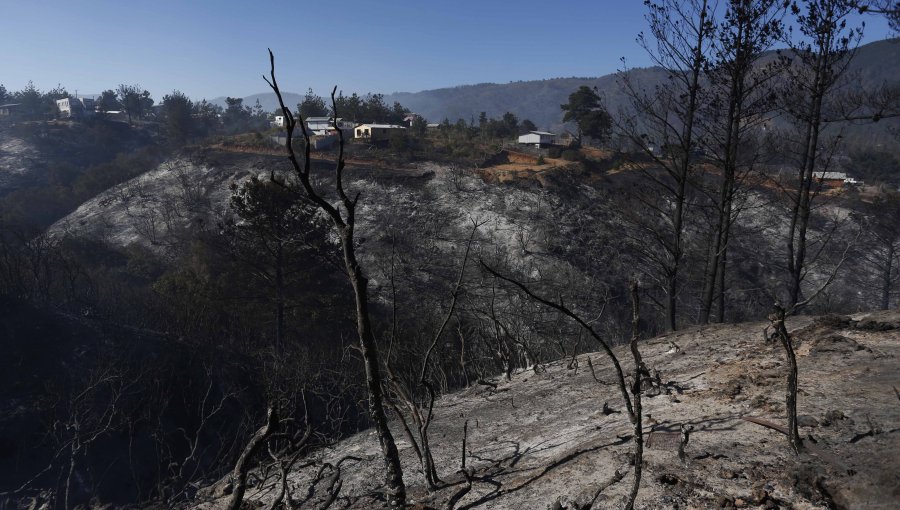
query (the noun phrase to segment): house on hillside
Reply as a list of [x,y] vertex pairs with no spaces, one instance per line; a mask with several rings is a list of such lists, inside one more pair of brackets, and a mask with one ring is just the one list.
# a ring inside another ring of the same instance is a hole
[[82,118],[93,115],[95,107],[94,100],[90,98],[79,98],[67,98],[56,100],[57,108],[61,118]]
[[557,135],[549,132],[533,131],[518,137],[518,143],[524,145],[533,145],[536,147],[544,147],[558,144],[557,143]]
[[412,125],[416,120],[421,118],[421,116],[415,113],[408,113],[403,119],[403,121],[406,125],[411,127]]
[[10,103],[6,104],[0,105],[0,117],[4,118],[13,117],[17,112],[19,108],[20,104],[16,103]]
[[324,136],[334,131],[335,122],[340,130],[349,135],[356,124],[350,121],[346,121],[342,118],[337,118],[336,120],[332,117],[309,117],[305,119],[307,129],[314,135]]
[[822,172],[818,172],[814,175],[816,182],[826,187],[838,189],[842,188],[848,184],[854,185],[861,183],[854,178],[847,175],[849,174],[842,172],[830,172],[824,171]]
[[363,124],[355,128],[354,138],[367,140],[372,142],[376,142],[388,140],[391,134],[400,130],[404,130],[407,128],[399,125],[383,124]]

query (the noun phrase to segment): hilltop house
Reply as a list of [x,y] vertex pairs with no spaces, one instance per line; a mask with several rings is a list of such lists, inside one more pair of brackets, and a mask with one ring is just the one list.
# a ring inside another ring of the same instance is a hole
[[403,121],[406,125],[411,127],[413,123],[414,122],[418,119],[422,118],[421,116],[415,113],[408,113],[403,119]]
[[842,188],[847,184],[861,184],[856,179],[843,172],[830,172],[825,171],[821,172],[817,172],[814,177],[816,181],[824,186],[831,188]]
[[79,98],[67,98],[56,100],[56,104],[60,115],[63,118],[80,118],[92,115],[94,112],[94,100],[90,98]]
[[0,117],[11,117],[15,115],[20,105],[21,104],[15,103],[6,104],[0,105]]
[[[308,131],[311,135],[324,136],[334,133],[334,119],[331,117],[309,117],[304,120]],[[355,123],[338,118],[337,123],[338,127],[348,136],[351,136]],[[284,128],[286,124],[286,117],[282,115],[275,115],[272,124],[275,127]],[[302,135],[301,131],[297,128],[296,133]]]
[[519,135],[518,142],[520,144],[534,145],[536,147],[542,147],[552,145],[556,145],[557,135],[549,132],[532,131],[528,133],[520,136]]
[[[305,119],[307,128],[312,134],[323,136],[333,131],[334,131],[335,119],[331,117],[309,117]],[[339,129],[348,134],[353,130],[355,123],[343,120],[343,118],[337,118],[336,123]]]
[[364,139],[373,142],[388,140],[391,133],[407,129],[404,126],[388,124],[376,124],[363,124],[355,128],[354,138],[359,139]]

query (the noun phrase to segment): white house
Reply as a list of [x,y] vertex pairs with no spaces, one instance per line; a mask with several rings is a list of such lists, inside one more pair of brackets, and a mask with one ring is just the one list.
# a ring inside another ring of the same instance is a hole
[[[334,130],[335,119],[331,117],[309,117],[305,119],[307,128],[312,134],[323,136]],[[336,118],[337,127],[348,134],[354,128],[355,124],[350,121],[346,121],[341,118]]]
[[843,172],[822,171],[824,172],[816,172],[814,176],[817,182],[829,187],[840,188],[847,184],[858,185],[863,183]]
[[77,118],[92,115],[94,112],[94,100],[90,98],[66,98],[57,100],[55,101],[61,117],[66,118]]
[[383,124],[363,124],[355,128],[354,137],[358,139],[366,139],[374,142],[388,139],[391,133],[400,130],[404,130],[407,128],[399,125]]
[[556,144],[557,135],[553,133],[536,131],[532,131],[518,137],[518,144],[528,144],[538,147]]
[[0,105],[0,117],[10,117],[14,115],[17,111],[21,104],[15,103],[6,104]]

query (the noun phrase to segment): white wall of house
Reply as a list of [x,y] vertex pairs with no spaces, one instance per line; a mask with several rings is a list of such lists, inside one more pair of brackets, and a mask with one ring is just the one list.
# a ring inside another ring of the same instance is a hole
[[90,98],[63,98],[56,101],[60,116],[66,118],[90,115],[94,113],[94,100]]
[[[330,117],[310,117],[305,119],[307,128],[313,134],[322,136],[327,134],[334,130],[334,119]],[[347,133],[354,129],[355,123],[338,118],[337,123],[338,128]]]
[[358,139],[368,139],[372,141],[384,140],[388,138],[392,132],[407,129],[403,126],[384,124],[362,124],[364,125],[357,126],[354,131],[354,137]]
[[556,136],[554,133],[533,131],[532,132],[519,136],[518,141],[519,144],[529,144],[538,146],[555,144],[556,140]]

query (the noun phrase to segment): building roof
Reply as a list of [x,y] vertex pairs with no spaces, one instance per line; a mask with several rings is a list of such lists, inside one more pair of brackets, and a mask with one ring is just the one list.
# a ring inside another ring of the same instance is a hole
[[19,103],[11,103],[7,104],[4,104],[0,105],[0,108],[19,107],[18,106],[22,105]]
[[361,124],[356,128],[363,127],[375,128],[388,129],[406,129],[405,126],[386,124]]
[[556,136],[556,133],[537,131],[531,131],[527,134],[549,135],[547,136]]
[[[308,122],[332,122],[333,118],[331,117],[307,117],[305,120]],[[342,119],[344,118],[338,118],[335,120],[340,121],[344,120]]]
[[843,180],[848,178],[847,174],[843,172],[816,172],[815,177],[819,179],[834,180]]

